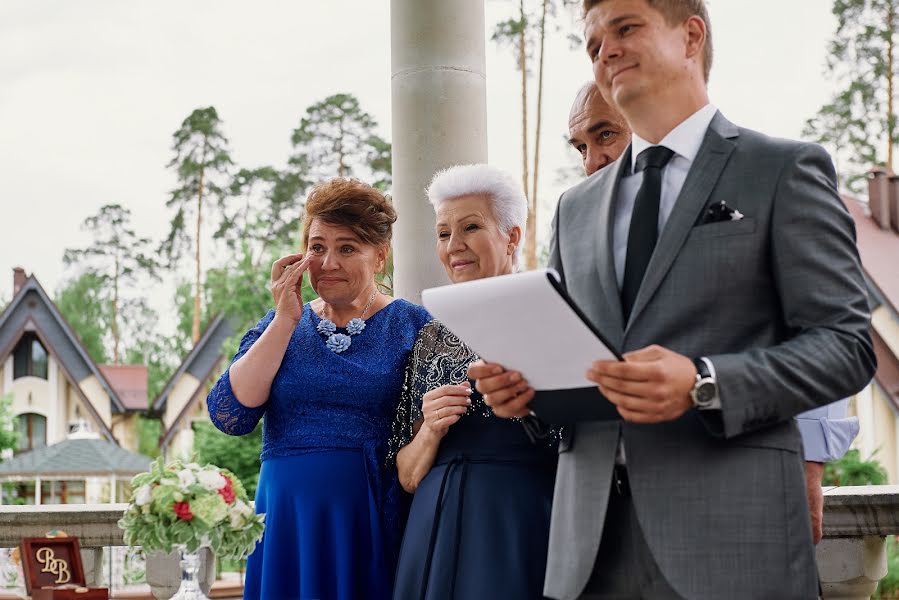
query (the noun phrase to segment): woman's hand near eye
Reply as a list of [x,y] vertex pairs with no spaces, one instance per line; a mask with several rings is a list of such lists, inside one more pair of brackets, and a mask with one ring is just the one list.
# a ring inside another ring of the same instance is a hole
[[303,274],[308,268],[314,254],[310,253],[305,256],[301,254],[294,254],[283,257],[273,263],[270,284],[270,288],[276,312],[276,316],[280,315],[296,323],[302,318],[303,306],[301,291]]

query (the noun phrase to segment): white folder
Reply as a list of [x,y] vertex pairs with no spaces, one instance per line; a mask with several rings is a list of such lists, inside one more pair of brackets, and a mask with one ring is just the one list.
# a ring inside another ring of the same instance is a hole
[[544,421],[561,423],[585,420],[620,419],[614,408],[599,392],[595,384],[586,378],[586,372],[594,360],[621,360],[620,353],[610,345],[567,295],[555,270],[541,269],[533,271],[482,279],[424,290],[422,297],[428,311],[485,360],[519,372],[538,393],[530,406]]

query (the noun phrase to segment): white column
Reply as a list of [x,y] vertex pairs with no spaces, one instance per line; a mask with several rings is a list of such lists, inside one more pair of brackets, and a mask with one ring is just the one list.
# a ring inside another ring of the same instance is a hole
[[399,215],[394,234],[394,292],[398,296],[420,303],[421,289],[448,283],[444,272],[435,255],[434,212],[423,193],[435,171],[455,164],[487,162],[485,30],[484,0],[391,0],[391,30],[393,198]]
[[48,358],[48,397],[47,430],[47,446],[51,445],[63,440],[65,436],[63,428],[60,422],[60,416],[58,381],[58,364],[51,354]]
[[[116,479],[115,475],[110,475],[110,492],[109,503],[116,503]],[[85,501],[87,500],[85,497]]]
[[41,479],[39,476],[35,481],[35,505],[41,505]]

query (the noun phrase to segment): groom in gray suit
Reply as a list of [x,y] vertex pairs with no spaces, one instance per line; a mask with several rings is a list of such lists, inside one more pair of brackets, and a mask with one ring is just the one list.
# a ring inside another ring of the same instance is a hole
[[[555,215],[550,264],[561,274],[570,295],[605,336],[625,352],[623,362],[596,361],[586,375],[617,408],[621,421],[582,422],[570,428],[560,448],[544,594],[560,600],[617,598],[789,600],[817,597],[817,579],[804,483],[803,458],[795,415],[856,393],[870,380],[876,365],[868,329],[869,313],[852,222],[837,193],[830,157],[818,146],[774,139],[733,125],[709,103],[706,85],[713,58],[709,22],[703,0],[584,0],[587,48],[597,85],[605,98],[617,106],[634,132],[632,144],[619,160],[563,194]],[[525,416],[534,392],[520,374],[495,364],[476,363],[469,374],[499,416]]]

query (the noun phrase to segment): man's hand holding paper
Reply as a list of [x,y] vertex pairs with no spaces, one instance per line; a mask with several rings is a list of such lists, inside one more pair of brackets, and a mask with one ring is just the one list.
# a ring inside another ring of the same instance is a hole
[[586,374],[587,378],[597,384],[601,393],[614,404],[624,420],[637,423],[655,423],[676,420],[693,405],[689,394],[696,380],[696,368],[691,359],[658,345],[653,345],[639,350],[624,354],[624,361],[596,361]]
[[[689,358],[657,345],[653,345],[624,355],[624,361],[596,360],[586,374],[587,379],[596,383],[603,396],[615,405],[618,412],[624,420],[637,423],[654,423],[675,420],[693,405],[689,393],[696,379],[696,369]],[[476,381],[476,387],[497,415],[506,418],[527,416],[530,412],[528,406],[536,393],[518,371],[507,371],[500,365],[479,361],[470,366],[468,376]]]

